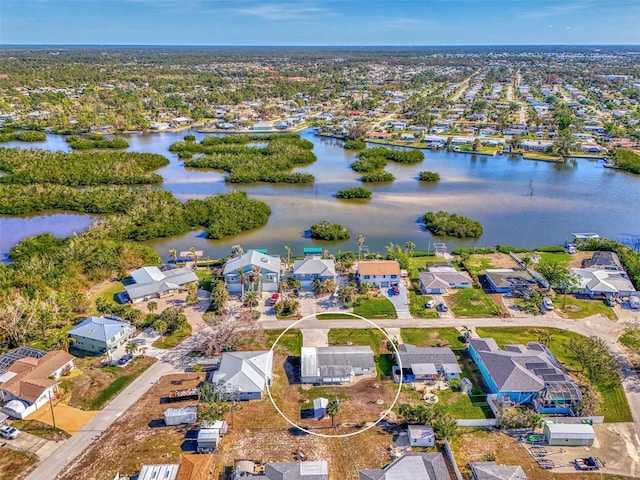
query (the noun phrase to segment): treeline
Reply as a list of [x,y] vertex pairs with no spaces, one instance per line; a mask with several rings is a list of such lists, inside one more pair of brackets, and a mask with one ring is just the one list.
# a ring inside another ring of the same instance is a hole
[[44,131],[30,130],[14,131],[10,129],[0,129],[0,143],[5,142],[14,141],[33,142],[40,142],[46,140],[46,134]]
[[640,174],[640,155],[637,153],[630,150],[622,149],[618,149],[613,152],[612,159],[617,167],[622,170],[628,171],[636,174]]
[[375,157],[380,157],[386,160],[393,161],[399,163],[405,163],[409,164],[418,163],[424,160],[424,153],[419,150],[395,150],[382,147],[377,147],[375,148],[367,149],[360,154],[360,158],[363,159]]
[[72,149],[77,150],[102,149],[124,149],[129,147],[128,142],[122,138],[116,137],[111,138],[100,135],[91,135],[87,136],[70,136],[66,138],[66,141]]
[[168,165],[168,159],[162,155],[147,153],[125,152],[56,152],[38,149],[0,148],[0,170],[6,174],[0,178],[0,182],[20,184],[48,183],[72,186],[84,186],[106,184],[154,184],[163,182],[161,176],[150,171]]
[[[314,144],[293,134],[251,136],[245,135],[221,137],[206,137],[198,144],[192,136],[185,137],[185,141],[175,142],[170,146],[170,150],[185,158],[185,166],[196,168],[209,168],[226,171],[229,175],[224,179],[230,183],[252,183],[259,182],[308,184],[314,181],[313,175],[305,173],[291,173],[292,168],[314,162],[316,157],[312,150]],[[266,146],[250,146],[250,142],[266,143]],[[195,153],[203,153],[201,158],[187,158]]]
[[443,236],[443,235],[461,238],[476,237],[480,237],[483,232],[483,228],[480,223],[467,217],[442,211],[437,212],[428,212],[424,215],[423,219],[425,223],[425,227],[435,235]]
[[372,193],[369,189],[362,187],[348,187],[338,191],[336,194],[336,197],[342,199],[357,199],[355,198],[363,199],[367,199],[371,197]]

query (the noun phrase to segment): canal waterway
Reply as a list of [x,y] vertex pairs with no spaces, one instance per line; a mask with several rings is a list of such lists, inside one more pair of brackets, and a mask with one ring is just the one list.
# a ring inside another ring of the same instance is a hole
[[[370,251],[382,251],[391,242],[402,245],[409,241],[416,243],[416,250],[427,250],[436,242],[445,242],[447,247],[502,244],[529,247],[563,243],[574,232],[592,231],[611,238],[622,239],[640,235],[640,176],[604,168],[602,163],[583,159],[560,163],[525,160],[515,156],[485,156],[439,151],[424,150],[426,158],[421,164],[408,165],[389,163],[387,168],[397,179],[391,184],[367,185],[374,193],[369,201],[346,201],[335,198],[335,193],[341,188],[360,185],[358,174],[348,167],[355,157],[354,152],[344,150],[340,140],[315,136],[310,130],[302,132],[303,137],[313,142],[317,162],[295,170],[311,173],[316,177],[315,185],[229,184],[224,182],[225,172],[185,168],[179,159],[168,151],[169,145],[190,132],[199,140],[206,134],[184,131],[122,135],[130,144],[129,150],[162,154],[170,158],[170,165],[156,171],[165,178],[162,186],[182,200],[204,197],[237,189],[246,191],[250,196],[268,203],[273,211],[268,224],[262,228],[220,241],[207,240],[202,231],[193,231],[184,235],[145,242],[167,259],[169,249],[185,250],[192,246],[212,257],[227,256],[235,243],[246,248],[264,248],[273,253],[284,254],[284,245],[289,243],[294,254],[301,254],[304,247],[320,246],[331,251],[357,249],[355,237],[362,234]],[[4,253],[21,238],[41,232],[50,232],[58,236],[66,236],[87,226],[92,220],[88,215],[56,214],[21,217],[0,216],[0,252]],[[422,227],[421,218],[425,212],[443,210],[468,216],[481,222],[485,233],[478,239],[463,240],[433,236]],[[304,232],[314,223],[323,219],[346,225],[353,237],[344,242],[320,242],[305,237]],[[46,142],[32,143],[11,142],[2,146],[69,150],[62,136],[48,135]],[[418,173],[424,170],[439,172],[442,180],[436,184],[425,184],[417,181]]]

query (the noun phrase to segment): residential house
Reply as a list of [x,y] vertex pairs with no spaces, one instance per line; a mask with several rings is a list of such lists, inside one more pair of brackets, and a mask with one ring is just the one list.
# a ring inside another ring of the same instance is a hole
[[389,287],[398,284],[400,277],[400,267],[397,261],[393,260],[365,260],[358,262],[356,277],[359,283],[365,283],[382,288]]
[[359,470],[359,480],[395,480],[399,479],[424,480],[451,480],[443,455],[439,453],[408,453],[382,469],[376,470]]
[[528,480],[521,466],[498,465],[493,460],[488,462],[471,462],[470,464],[472,479],[475,480]]
[[483,378],[491,393],[497,394],[499,404],[530,404],[539,413],[571,414],[574,407],[582,400],[581,391],[547,348],[541,343],[531,342],[527,345],[507,345],[501,350],[493,338],[470,338],[468,348],[471,357],[477,365]]
[[278,290],[281,272],[281,261],[279,256],[268,255],[257,250],[250,250],[227,261],[223,270],[223,274],[229,293],[236,294],[242,294],[247,290],[256,290],[260,292],[277,292]]
[[582,262],[582,268],[591,269],[599,269],[603,270],[624,272],[625,271],[616,252],[606,251],[596,251],[589,260],[588,258]]
[[503,269],[487,269],[485,272],[486,278],[493,290],[497,293],[509,293],[515,290],[529,288],[537,285],[536,280],[525,270]]
[[295,279],[300,281],[303,287],[308,287],[312,286],[315,280],[323,281],[328,280],[335,280],[336,274],[335,264],[334,260],[328,259],[323,259],[319,256],[311,255],[302,260],[294,260],[293,273]]
[[[457,379],[462,371],[459,366],[455,355],[449,347],[418,347],[408,344],[400,344],[397,348],[399,353],[394,353],[395,364],[393,368],[394,381],[400,381],[400,374],[403,382],[414,382]],[[402,364],[402,371],[400,371],[400,364]]]
[[261,399],[266,384],[271,382],[272,374],[272,351],[249,351],[247,352],[227,352],[223,353],[219,369],[211,374],[211,382],[217,384],[228,392],[234,399],[241,400]]
[[328,480],[328,464],[325,460],[313,461],[287,462],[274,462],[265,464],[263,467],[257,467],[254,461],[248,460],[237,460],[235,463],[233,480],[243,480],[247,479],[256,480]]
[[459,272],[452,266],[448,264],[438,265],[428,266],[426,272],[420,272],[419,277],[419,283],[420,289],[423,294],[440,294],[445,293],[447,289],[454,288],[468,288],[473,285],[473,281],[470,275],[466,272]]
[[125,287],[129,300],[134,303],[145,301],[155,298],[161,298],[169,296],[179,292],[184,285],[199,281],[194,272],[187,268],[165,268],[161,269],[157,267],[143,267],[131,272],[132,282]]
[[417,447],[430,447],[435,445],[435,434],[433,429],[431,426],[423,425],[408,425],[408,431],[409,445]]
[[184,454],[181,458],[179,466],[178,473],[176,480],[210,480],[212,477],[214,466],[212,454]]
[[523,140],[520,145],[523,150],[538,152],[547,152],[551,150],[553,146],[553,142],[545,140]]
[[143,465],[137,478],[137,480],[176,480],[178,475],[179,464],[150,464],[148,465]]
[[0,401],[4,403],[2,410],[13,417],[23,419],[59,395],[59,378],[73,369],[73,356],[61,350],[55,350],[48,353],[24,346],[0,356]]
[[369,346],[339,346],[335,347],[301,347],[301,384],[333,384],[350,383],[358,376],[376,374],[373,352]]
[[91,316],[83,321],[68,332],[69,338],[73,339],[73,348],[92,353],[104,353],[110,350],[115,350],[130,339],[135,332],[135,328],[130,324],[111,317],[99,317]]
[[636,290],[624,271],[612,271],[595,268],[574,268],[570,270],[578,279],[577,293],[593,297],[602,296],[610,296],[614,297],[621,296],[628,296]]
[[210,454],[216,452],[222,438],[228,431],[228,426],[226,421],[222,420],[211,422],[203,421],[197,435],[197,452]]

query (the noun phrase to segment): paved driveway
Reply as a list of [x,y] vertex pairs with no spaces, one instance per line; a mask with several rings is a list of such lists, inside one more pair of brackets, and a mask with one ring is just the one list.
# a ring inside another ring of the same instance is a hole
[[36,455],[42,460],[43,460],[50,456],[62,443],[57,441],[49,440],[33,435],[23,431],[16,439],[10,440],[1,439],[2,441],[7,443],[10,448],[17,450],[27,451]]
[[303,341],[302,345],[308,347],[328,347],[328,339],[329,329],[301,329],[300,331],[303,337]]
[[399,282],[399,287],[400,293],[397,295],[389,295],[393,291],[390,289],[382,289],[385,295],[391,302],[394,306],[396,310],[399,319],[411,319],[412,317],[409,310],[409,306],[408,293],[407,288],[404,282]]

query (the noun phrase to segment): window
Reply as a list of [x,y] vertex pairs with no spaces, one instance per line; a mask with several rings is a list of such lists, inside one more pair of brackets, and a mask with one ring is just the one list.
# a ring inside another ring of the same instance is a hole
[[391,279],[396,279],[399,277],[396,275],[391,275]]
[[364,279],[366,280],[370,279],[370,275],[364,275]]

